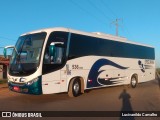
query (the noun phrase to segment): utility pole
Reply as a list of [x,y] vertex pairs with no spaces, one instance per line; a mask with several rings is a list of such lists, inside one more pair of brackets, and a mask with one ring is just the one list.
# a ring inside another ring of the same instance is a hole
[[117,19],[111,23],[114,24],[116,27],[116,36],[118,36],[118,34],[119,30],[118,32],[119,25],[119,21],[122,19]]

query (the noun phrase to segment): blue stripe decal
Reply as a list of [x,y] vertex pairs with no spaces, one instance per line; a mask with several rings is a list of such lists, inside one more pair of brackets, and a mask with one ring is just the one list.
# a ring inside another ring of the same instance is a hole
[[[96,61],[91,68],[91,71],[90,69],[87,81],[87,88],[95,87],[102,86],[102,84],[99,84],[98,81],[98,77],[100,74],[101,73],[105,71],[106,70],[103,70],[99,71],[99,69],[103,66],[108,65],[121,69],[127,69],[130,67],[124,67],[115,63],[116,62],[113,62],[107,59],[100,59]],[[107,82],[112,84],[114,82]],[[92,82],[89,82],[90,81]]]

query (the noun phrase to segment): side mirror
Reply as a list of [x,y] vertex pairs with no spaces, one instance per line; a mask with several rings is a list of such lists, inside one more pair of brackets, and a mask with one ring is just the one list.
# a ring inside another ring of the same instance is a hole
[[55,56],[55,53],[56,45],[63,45],[65,43],[61,42],[52,42],[49,47],[49,55],[51,56]]
[[49,54],[50,56],[54,56],[55,52],[55,44],[53,43],[51,43],[49,47]]
[[4,48],[3,53],[5,58],[7,58],[7,50],[8,49]]
[[49,51],[50,61],[51,64],[61,64],[62,63],[63,51],[64,48],[62,47],[64,43],[62,42],[52,42],[49,47]]

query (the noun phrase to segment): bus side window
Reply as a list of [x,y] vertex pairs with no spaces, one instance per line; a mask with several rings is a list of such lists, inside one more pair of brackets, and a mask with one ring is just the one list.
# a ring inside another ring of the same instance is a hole
[[49,36],[46,46],[43,58],[43,66],[42,73],[45,74],[49,73],[61,68],[65,65],[66,59],[66,52],[68,36],[69,33],[67,32],[57,31],[53,31],[55,32],[52,32]]

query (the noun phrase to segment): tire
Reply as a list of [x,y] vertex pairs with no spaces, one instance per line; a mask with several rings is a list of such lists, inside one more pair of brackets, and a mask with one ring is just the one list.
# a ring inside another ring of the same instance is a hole
[[136,75],[134,75],[131,77],[131,81],[130,85],[133,89],[134,88],[137,86],[137,80],[138,82]]
[[69,87],[68,94],[70,97],[76,97],[80,95],[81,88],[80,81],[79,79],[75,79],[71,80]]

